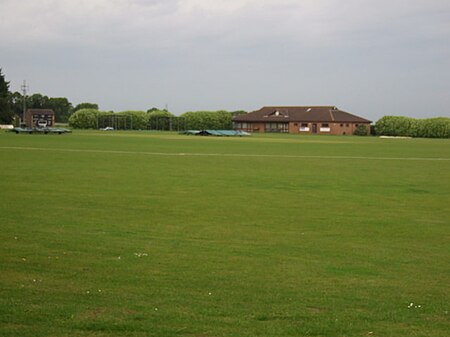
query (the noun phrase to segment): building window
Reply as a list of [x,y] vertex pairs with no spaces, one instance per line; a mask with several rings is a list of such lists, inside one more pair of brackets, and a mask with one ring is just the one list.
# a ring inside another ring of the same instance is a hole
[[287,133],[288,131],[288,123],[265,123],[265,132],[276,132]]
[[345,126],[341,123],[340,126],[341,127]]
[[308,123],[301,123],[301,125],[299,129],[300,132],[309,132],[310,130],[308,126]]
[[243,122],[234,122],[233,126],[235,130],[236,129],[248,131],[252,131],[252,125],[251,123]]
[[349,124],[346,124],[346,127],[349,127]]
[[321,131],[319,132],[323,132],[327,133],[332,131],[331,130],[328,123],[322,123],[319,130]]

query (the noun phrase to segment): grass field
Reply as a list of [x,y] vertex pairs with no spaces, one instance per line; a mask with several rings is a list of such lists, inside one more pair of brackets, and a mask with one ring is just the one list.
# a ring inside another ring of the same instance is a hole
[[168,133],[76,131],[68,136],[17,135],[0,131],[0,336],[190,336],[194,337],[245,336],[281,337],[290,336],[450,336],[450,141],[423,139],[383,139],[364,137],[269,135],[254,135],[248,138],[217,138],[186,136]]

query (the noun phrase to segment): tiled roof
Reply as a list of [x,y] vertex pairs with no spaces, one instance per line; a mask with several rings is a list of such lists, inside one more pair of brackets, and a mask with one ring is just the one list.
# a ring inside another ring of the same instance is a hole
[[51,109],[27,109],[27,114],[55,114],[53,110]]
[[341,110],[333,106],[268,106],[262,108],[259,110],[242,115],[235,116],[232,120],[240,122],[329,122],[370,123],[371,121]]

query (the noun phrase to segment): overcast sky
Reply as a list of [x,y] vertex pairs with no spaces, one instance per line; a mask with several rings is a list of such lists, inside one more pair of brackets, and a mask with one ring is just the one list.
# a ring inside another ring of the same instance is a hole
[[176,114],[192,110],[255,110],[265,105],[335,105],[344,110],[374,120],[387,114],[417,117],[450,116],[450,0],[165,0],[0,0],[0,64],[12,91],[19,91],[23,80],[28,81],[30,93],[40,93],[53,97],[66,97],[75,105],[82,102],[97,102],[102,110],[146,110],[152,107],[166,107]]

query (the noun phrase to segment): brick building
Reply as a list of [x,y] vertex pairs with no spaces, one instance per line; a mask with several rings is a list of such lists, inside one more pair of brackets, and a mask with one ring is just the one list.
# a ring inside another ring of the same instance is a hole
[[369,134],[371,121],[341,110],[334,106],[268,106],[256,111],[233,117],[234,129],[250,132],[276,132],[300,134],[327,134],[340,135],[353,134],[356,129],[360,124],[365,125]]
[[55,114],[53,110],[51,109],[28,109],[25,114],[25,123],[27,127],[53,127],[55,123]]

